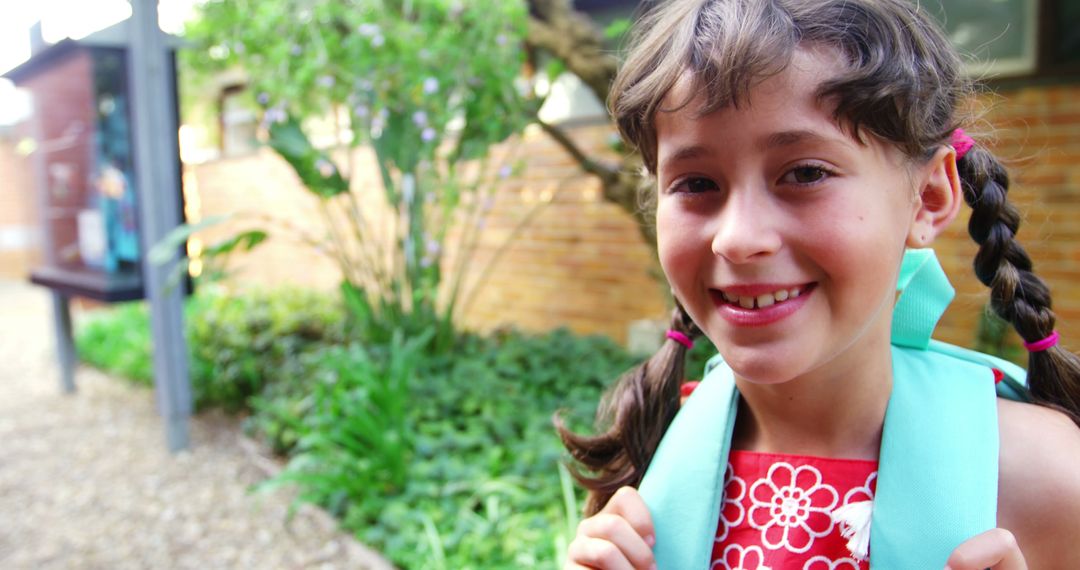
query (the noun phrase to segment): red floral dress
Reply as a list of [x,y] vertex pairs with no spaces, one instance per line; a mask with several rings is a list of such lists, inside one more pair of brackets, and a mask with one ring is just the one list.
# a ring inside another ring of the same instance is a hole
[[872,500],[876,486],[877,461],[854,460],[732,451],[726,473],[723,503],[712,555],[711,570],[868,570],[869,562],[857,560],[847,545],[849,540],[841,536],[841,523],[833,520],[833,511],[845,505]]

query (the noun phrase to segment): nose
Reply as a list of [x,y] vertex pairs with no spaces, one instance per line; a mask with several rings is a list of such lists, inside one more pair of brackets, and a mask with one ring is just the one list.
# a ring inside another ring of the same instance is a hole
[[763,191],[735,191],[730,193],[723,208],[716,219],[716,226],[711,245],[714,254],[736,264],[751,262],[775,253],[781,248],[782,241],[778,226],[778,215],[768,193]]

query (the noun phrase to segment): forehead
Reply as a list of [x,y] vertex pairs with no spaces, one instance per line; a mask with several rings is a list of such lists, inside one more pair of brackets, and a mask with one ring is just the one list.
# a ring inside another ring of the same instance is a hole
[[[748,91],[743,93],[736,92],[732,95],[733,99],[720,101],[711,107],[708,95],[711,86],[691,71],[685,71],[663,98],[655,118],[659,122],[665,114],[684,112],[699,116],[731,107],[737,109],[774,106],[782,108],[787,103],[795,101],[812,103],[823,110],[830,111],[824,103],[819,101],[818,90],[823,83],[835,77],[842,68],[843,60],[835,49],[822,46],[802,46],[793,52],[791,59],[779,72],[761,77],[752,83]],[[716,82],[723,82],[727,78],[717,78]]]
[[840,63],[834,51],[799,49],[782,71],[758,81],[744,96],[717,109],[707,108],[707,98],[689,73],[668,93],[654,119],[656,128],[658,169],[675,154],[685,154],[687,148],[743,142],[752,139],[765,147],[786,142],[784,133],[802,133],[803,140],[828,139],[847,145],[856,145],[855,140],[841,126],[834,116],[834,105],[819,96],[819,86],[834,76]]

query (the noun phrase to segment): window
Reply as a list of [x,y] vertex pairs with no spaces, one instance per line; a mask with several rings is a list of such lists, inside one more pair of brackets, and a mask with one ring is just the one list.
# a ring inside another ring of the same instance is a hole
[[1038,14],[1036,0],[924,0],[921,6],[942,23],[950,39],[962,55],[969,56],[968,71],[979,76],[988,72],[993,75],[1027,73],[1033,71],[1036,63],[1036,25]]
[[1080,71],[1080,2],[1075,0],[917,0],[926,10],[940,21],[952,41],[962,53],[970,57],[967,67],[969,73],[980,77],[1041,75]]

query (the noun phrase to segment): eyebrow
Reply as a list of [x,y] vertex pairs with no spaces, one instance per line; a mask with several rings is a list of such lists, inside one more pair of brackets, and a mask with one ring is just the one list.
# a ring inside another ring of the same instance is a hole
[[[763,150],[771,150],[801,144],[814,143],[839,142],[836,138],[825,136],[815,131],[803,129],[799,130],[783,131],[768,135],[757,145]],[[707,145],[694,144],[679,148],[661,161],[659,166],[661,170],[669,168],[674,164],[681,161],[697,159],[711,155],[712,151]]]
[[701,145],[690,145],[679,148],[669,156],[665,157],[660,164],[660,169],[665,169],[670,168],[672,164],[682,161],[696,159],[704,156],[708,156],[711,152],[708,147]]
[[833,140],[816,132],[808,130],[793,130],[774,133],[765,138],[763,142],[760,146],[766,150],[795,145],[808,142],[817,143]]

